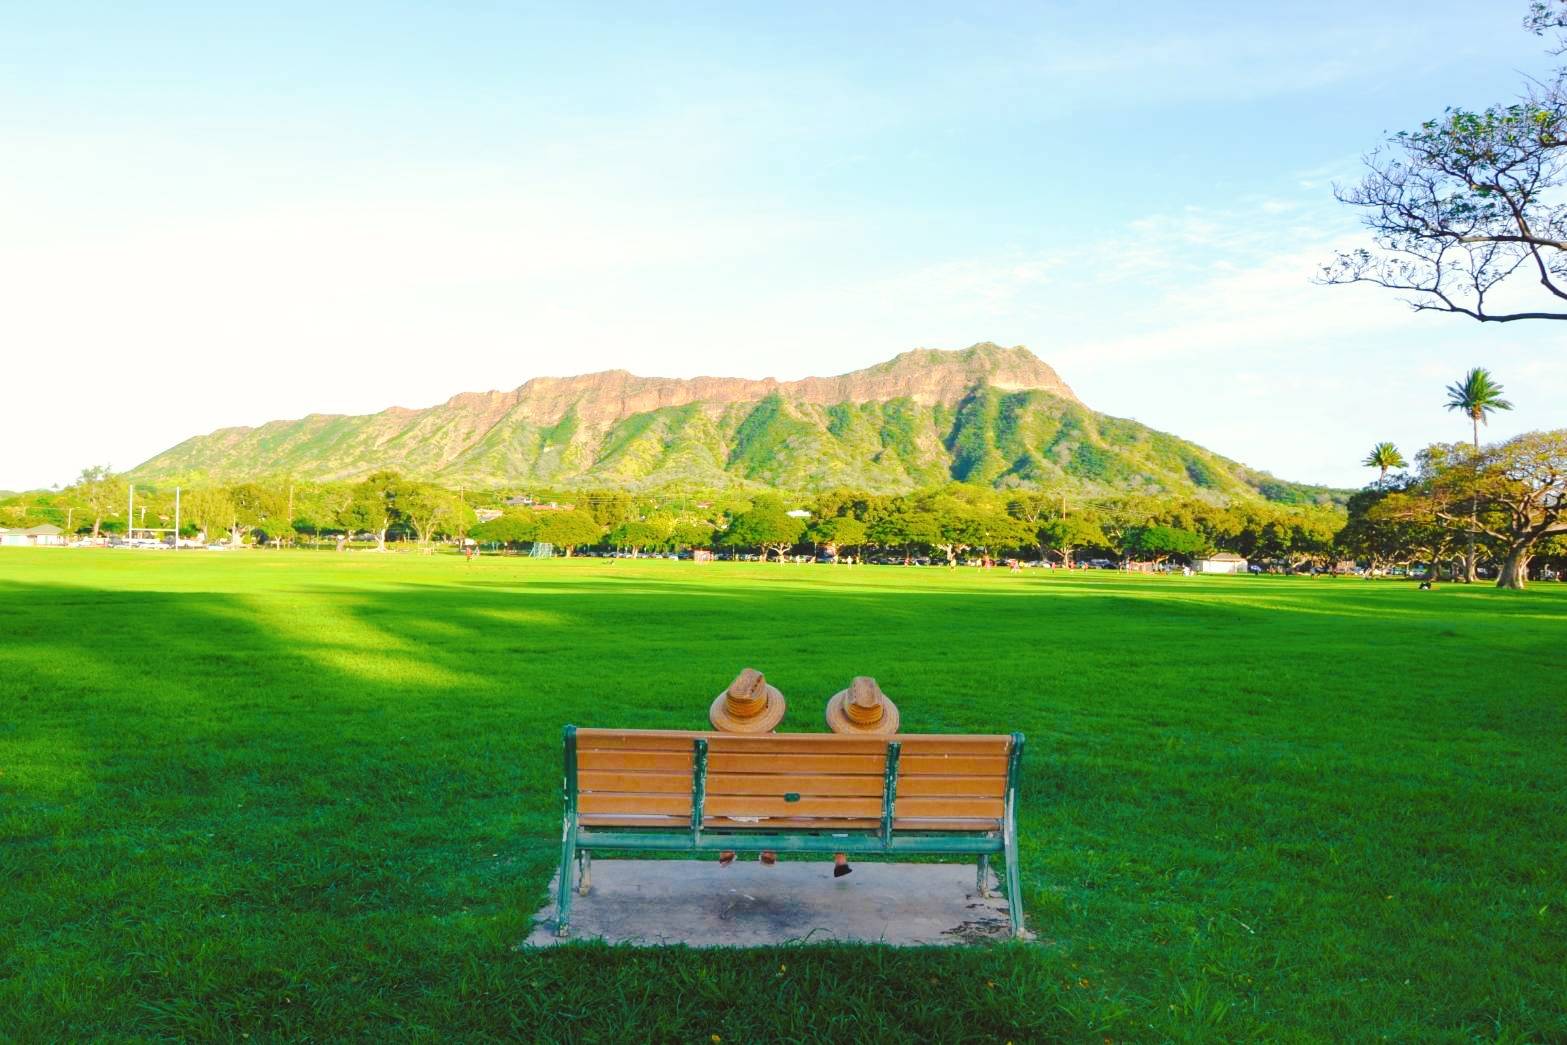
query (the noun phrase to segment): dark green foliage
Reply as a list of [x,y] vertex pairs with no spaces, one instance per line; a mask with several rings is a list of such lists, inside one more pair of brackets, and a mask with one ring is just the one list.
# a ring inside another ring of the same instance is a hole
[[535,530],[535,540],[552,544],[568,551],[586,545],[597,543],[604,533],[604,527],[598,523],[592,514],[583,510],[574,509],[540,513]]
[[1161,561],[1173,555],[1188,558],[1194,558],[1211,550],[1211,545],[1201,534],[1165,525],[1153,525],[1134,528],[1128,531],[1123,541],[1124,550],[1131,555]]
[[1074,448],[1069,462],[1064,469],[1068,474],[1103,485],[1114,485],[1118,479],[1126,478],[1126,468],[1112,452],[1102,447],[1084,443]]
[[1218,485],[1218,480],[1213,470],[1204,462],[1200,459],[1195,457],[1188,457],[1183,462],[1187,475],[1196,486],[1205,489],[1212,488]]
[[975,391],[959,405],[953,427],[947,438],[947,446],[952,455],[951,476],[960,482],[989,483],[1005,469],[1006,463],[997,449],[998,421],[1002,414],[999,394],[995,389],[983,388]]
[[806,523],[801,519],[789,516],[781,503],[764,499],[751,509],[737,516],[731,523],[722,537],[722,543],[731,547],[775,550],[781,555],[804,537]]
[[842,438],[848,431],[854,420],[855,409],[851,404],[842,403],[829,406],[826,411],[828,419],[828,431],[835,437]]
[[774,470],[787,450],[787,445],[791,438],[809,431],[810,426],[800,419],[791,415],[784,399],[776,393],[765,398],[752,409],[736,431],[728,458],[728,467],[747,477],[758,477]]

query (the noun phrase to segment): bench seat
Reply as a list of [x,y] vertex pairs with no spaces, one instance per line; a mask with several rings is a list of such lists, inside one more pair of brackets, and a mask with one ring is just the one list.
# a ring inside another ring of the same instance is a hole
[[1023,740],[1022,734],[847,736],[831,734],[770,734],[755,736],[708,732],[584,729],[565,727],[565,804],[556,932],[568,936],[572,893],[589,889],[593,849],[703,853],[740,849],[803,853],[954,854],[977,856],[980,891],[988,889],[988,857],[999,852],[1006,858],[1006,889],[1013,934],[1023,932],[1017,864],[1015,806]]

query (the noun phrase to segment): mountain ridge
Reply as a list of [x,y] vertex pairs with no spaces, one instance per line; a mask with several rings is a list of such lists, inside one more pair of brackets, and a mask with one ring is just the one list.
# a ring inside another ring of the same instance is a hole
[[641,488],[678,483],[815,488],[840,485],[890,492],[952,480],[1012,487],[1068,482],[1089,491],[1203,492],[1212,496],[1304,500],[1317,488],[1282,482],[1163,432],[1089,410],[1054,369],[1026,348],[982,342],[962,350],[914,349],[872,366],[839,375],[792,380],[707,377],[645,378],[623,370],[530,379],[511,391],[462,392],[428,408],[393,407],[367,415],[311,414],[303,418],[224,428],[185,440],[131,470],[137,481],[240,481],[283,472],[314,481],[349,480],[385,467],[430,480],[476,484],[608,485]]

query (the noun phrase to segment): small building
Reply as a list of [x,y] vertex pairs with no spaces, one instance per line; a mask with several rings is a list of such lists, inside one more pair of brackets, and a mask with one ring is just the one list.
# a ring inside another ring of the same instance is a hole
[[1248,562],[1246,558],[1231,552],[1219,552],[1212,555],[1194,560],[1193,568],[1197,573],[1214,574],[1231,574],[1246,573],[1248,569]]
[[11,529],[0,529],[0,546],[63,546],[66,542],[61,529],[48,523],[27,528]]

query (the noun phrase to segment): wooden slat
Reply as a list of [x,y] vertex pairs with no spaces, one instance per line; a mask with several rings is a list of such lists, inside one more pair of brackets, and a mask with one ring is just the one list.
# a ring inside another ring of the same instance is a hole
[[811,774],[834,773],[870,775],[880,780],[884,773],[885,753],[867,754],[800,754],[769,752],[719,752],[709,754],[708,765],[710,773],[762,773],[773,774],[788,773]]
[[[797,773],[804,774],[840,773],[873,775],[879,779],[883,773],[884,755],[845,754],[841,755],[747,752],[743,753],[714,753],[709,755],[709,772],[744,773]],[[689,752],[665,752],[622,750],[578,750],[578,761],[580,770],[690,772],[693,761]],[[900,759],[900,778],[931,775],[992,776],[1005,779],[1008,759],[1000,756],[951,756],[905,755]]]
[[900,796],[895,807],[899,817],[915,818],[920,817],[947,818],[1000,818],[1004,812],[1004,802],[998,798],[936,798],[918,797],[905,799]]
[[691,751],[694,738],[705,735],[700,733],[669,733],[652,731],[577,730],[577,750],[612,750]]
[[1005,794],[1006,776],[904,776],[900,775],[897,790],[898,801],[912,797],[976,797],[1003,798]]
[[[836,830],[869,831],[879,829],[879,818],[843,818],[767,818],[757,822],[740,822],[722,818],[706,818],[704,828],[740,831]],[[603,814],[581,814],[579,824],[586,827],[641,827],[683,832],[689,830],[689,816]],[[899,818],[894,821],[894,831],[987,831],[999,829],[999,820],[992,818]]]
[[578,806],[583,813],[654,813],[674,815],[685,814],[689,816],[691,808],[690,795],[630,794],[591,792],[579,795]]
[[595,827],[646,827],[688,832],[690,828],[690,817],[688,812],[685,816],[647,815],[631,815],[610,813],[580,814],[578,821],[580,826]]
[[[781,797],[718,795],[709,795],[704,805],[704,813],[724,817],[743,816],[855,816],[866,817],[879,815],[882,808],[881,798],[845,797],[802,797],[798,802],[787,802]],[[942,801],[925,799],[917,801]]]
[[749,795],[780,796],[791,792],[806,796],[867,796],[880,798],[885,783],[880,776],[866,775],[807,775],[785,774],[778,775],[713,773],[708,776],[706,787],[708,795]]
[[578,784],[580,792],[662,793],[690,795],[692,788],[692,773],[621,772],[579,771]]
[[846,817],[766,817],[757,822],[743,822],[721,817],[711,817],[704,820],[704,828],[744,830],[769,830],[783,832],[794,830],[875,830],[880,828],[880,819],[876,817]]
[[714,734],[709,739],[709,752],[767,752],[785,754],[856,754],[881,756],[885,753],[887,740],[879,737],[867,738],[830,734],[776,734],[757,736]]
[[900,743],[904,754],[1004,754],[1009,750],[1010,737],[1004,734],[984,735],[899,734],[890,736],[865,737],[818,733],[765,734],[756,736],[694,731],[579,729],[576,734],[578,749],[687,750],[696,737],[707,737],[711,750],[771,750],[801,753],[876,753],[884,751],[886,743],[896,740]]
[[1007,758],[1003,756],[979,756],[957,755],[951,756],[929,755],[911,755],[903,753],[899,765],[900,778],[924,775],[975,775],[998,776],[1004,779],[1007,773]]
[[1009,735],[961,735],[953,736],[931,735],[897,735],[886,739],[900,741],[902,757],[914,755],[995,755],[1004,756],[1010,751],[1011,739]]
[[630,771],[645,770],[672,772],[682,771],[689,777],[693,767],[692,752],[661,752],[618,750],[578,750],[578,770]]

